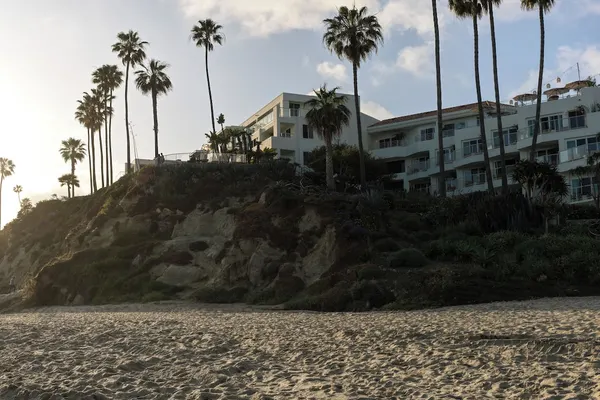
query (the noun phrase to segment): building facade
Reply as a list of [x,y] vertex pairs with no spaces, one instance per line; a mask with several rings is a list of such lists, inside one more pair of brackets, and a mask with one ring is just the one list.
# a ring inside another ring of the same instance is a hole
[[[285,158],[302,165],[309,164],[310,151],[325,144],[309,127],[305,118],[308,109],[304,104],[315,96],[286,93],[282,93],[241,124],[252,133],[252,138],[256,143],[260,143],[261,149],[270,148],[277,150],[278,157]],[[357,145],[358,141],[354,95],[345,95],[348,99],[346,105],[352,113],[349,126],[343,127],[341,136],[335,142]],[[365,148],[368,148],[366,142],[366,128],[380,121],[361,112],[361,119],[363,131],[363,141]]]
[[[438,134],[443,135],[443,146],[445,169],[449,175],[446,179],[446,188],[449,195],[461,194],[487,189],[485,169],[477,108],[477,103],[443,109],[443,132],[437,132],[437,111],[432,111],[384,120],[369,126],[367,132],[369,149],[374,156],[385,160],[388,168],[398,186],[410,191],[421,191],[435,194],[438,190],[439,167],[438,146]],[[571,202],[588,202],[599,189],[594,177],[577,177],[572,172],[575,168],[586,164],[588,155],[600,150],[600,144],[597,136],[600,131],[600,87],[589,87],[554,100],[542,103],[541,110],[540,133],[536,150],[537,159],[557,165],[559,171],[566,175],[569,186]],[[502,120],[509,184],[513,184],[510,172],[517,160],[528,158],[531,148],[535,119],[536,105],[502,105]],[[502,170],[500,165],[499,136],[494,103],[486,102],[484,123],[492,173],[495,187],[500,187]]]

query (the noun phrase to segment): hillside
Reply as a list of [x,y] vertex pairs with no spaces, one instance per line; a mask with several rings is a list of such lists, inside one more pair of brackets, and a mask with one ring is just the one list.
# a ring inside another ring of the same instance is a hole
[[543,219],[539,210],[529,207],[521,196],[493,197],[482,195],[443,200],[416,198],[379,191],[356,195],[329,193],[295,176],[293,166],[278,162],[254,165],[192,165],[148,167],[93,195],[64,201],[54,200],[39,203],[32,212],[9,224],[0,234],[0,287],[7,288],[10,277],[14,275],[25,305],[64,305],[190,299],[206,302],[243,302],[263,304],[285,304],[289,308],[304,308],[327,311],[425,307],[549,296],[600,294],[600,264],[597,255],[598,240],[587,236],[584,228],[563,228],[559,235],[538,235]]

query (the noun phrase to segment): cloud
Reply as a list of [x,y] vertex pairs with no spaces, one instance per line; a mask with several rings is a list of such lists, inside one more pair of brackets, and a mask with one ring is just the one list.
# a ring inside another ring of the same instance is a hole
[[[230,0],[178,0],[185,15],[189,18],[205,18],[209,16],[223,24],[239,24],[248,35],[262,37],[293,30],[318,30],[323,29],[323,19],[333,15],[340,5],[339,0],[288,0],[281,2],[274,2],[270,0],[254,0],[250,1]],[[422,36],[429,38],[433,33],[431,9],[431,2],[420,0],[355,0],[356,7],[367,6],[370,13],[376,13],[381,24],[385,31],[397,30],[402,32],[411,30]],[[443,27],[449,14],[446,0],[440,2],[438,9],[440,24]]]
[[417,77],[427,77],[434,73],[434,63],[433,59],[434,54],[433,43],[430,43],[419,46],[409,46],[404,48],[399,52],[396,63],[397,67],[406,71]]
[[342,64],[337,64],[329,62],[323,62],[318,64],[316,69],[319,74],[324,78],[330,78],[340,82],[346,81],[348,78],[346,66]]
[[361,112],[365,114],[369,115],[377,119],[382,120],[392,118],[395,116],[393,114],[381,105],[375,102],[371,101],[367,101],[365,102],[361,102]]
[[[557,49],[554,67],[544,69],[544,85],[549,83],[555,86],[561,86],[567,83],[578,79],[576,64],[579,63],[581,78],[584,79],[591,75],[595,75],[600,73],[600,47],[594,45],[583,48],[576,48],[569,46],[561,46]],[[528,78],[515,90],[510,93],[510,99],[518,94],[531,92],[537,89],[538,69],[528,71]],[[561,78],[561,85],[556,82],[557,76]]]

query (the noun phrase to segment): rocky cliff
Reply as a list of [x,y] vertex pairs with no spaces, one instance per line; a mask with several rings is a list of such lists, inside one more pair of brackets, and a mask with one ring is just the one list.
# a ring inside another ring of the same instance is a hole
[[90,196],[42,202],[29,214],[10,224],[0,234],[0,285],[6,287],[12,275],[32,305],[86,304],[129,301],[195,298],[202,301],[244,301],[280,303],[288,300],[317,281],[326,273],[351,264],[359,264],[367,249],[365,240],[352,238],[338,217],[343,210],[358,206],[347,199],[324,198],[318,193],[300,195],[301,187],[294,183],[294,167],[281,163],[261,165],[197,166],[191,165],[150,167]]

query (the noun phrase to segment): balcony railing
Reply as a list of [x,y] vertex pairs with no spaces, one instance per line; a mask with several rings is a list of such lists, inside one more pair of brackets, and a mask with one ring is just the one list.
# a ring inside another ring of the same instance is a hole
[[414,139],[415,143],[420,142],[429,141],[434,139],[435,138],[435,134],[433,133],[429,133],[431,134],[421,134],[417,135]]
[[407,171],[408,175],[410,175],[429,170],[430,166],[430,160],[425,160],[427,161],[413,162],[411,163]]
[[449,137],[453,137],[455,134],[455,130],[453,127],[452,129],[448,129],[442,130],[442,137],[444,138]]
[[398,140],[396,139],[390,139],[392,140],[379,141],[379,149],[394,147],[401,147],[406,146],[406,141],[403,139]]
[[463,157],[466,158],[471,156],[478,155],[483,153],[483,146],[484,145],[480,144],[477,146],[469,146],[469,149],[463,148]]
[[[454,152],[450,152],[452,153],[445,153],[444,156],[444,164],[449,164],[453,163],[456,159],[456,153]],[[435,164],[436,166],[439,165],[439,154],[436,155]]]
[[280,116],[283,117],[304,117],[305,115],[305,110],[300,109],[296,108],[281,108],[280,111]]
[[583,145],[573,148],[571,148],[561,152],[559,158],[560,163],[564,163],[580,159],[585,158],[592,153],[600,150],[598,147],[588,145]]
[[[509,182],[511,179],[515,169],[515,165],[511,165],[506,167],[507,175]],[[495,180],[502,179],[502,173],[501,168],[499,169],[494,169],[493,174],[493,179]],[[484,178],[484,182],[485,184],[485,180]]]
[[547,163],[553,165],[558,165],[559,163],[559,154],[552,154],[548,155],[545,155],[537,157],[537,161],[541,163]]
[[482,175],[465,176],[464,181],[465,187],[467,187],[484,184],[486,183],[486,178],[484,174],[480,174]]
[[[586,122],[586,118],[585,114],[580,116],[568,117],[541,123],[540,126],[540,134],[546,134],[564,131],[568,130],[581,129],[587,127]],[[527,130],[520,135],[520,140],[526,139],[533,136],[534,130],[534,125],[530,125],[525,129]],[[568,124],[565,126],[562,120],[567,120]]]

